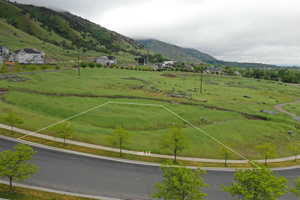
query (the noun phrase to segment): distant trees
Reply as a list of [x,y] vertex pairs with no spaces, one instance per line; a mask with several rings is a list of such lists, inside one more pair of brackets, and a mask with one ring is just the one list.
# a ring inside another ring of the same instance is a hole
[[36,152],[30,147],[26,145],[20,144],[19,144],[14,147],[15,151],[13,151],[9,150],[0,152],[0,177],[6,177],[9,179],[10,189],[12,192],[13,188],[13,181],[21,181],[26,179],[33,175],[33,174],[37,172],[38,168],[38,167],[33,164],[29,163],[33,156]]
[[128,142],[129,138],[129,134],[124,128],[118,127],[120,128],[115,129],[113,133],[112,132],[112,136],[113,137],[109,138],[110,143],[115,146],[119,148],[119,156],[122,157],[122,151],[124,147],[124,145]]
[[66,145],[66,141],[67,139],[71,139],[73,135],[74,131],[74,130],[71,123],[67,122],[63,123],[62,123],[54,127],[54,129],[56,133],[57,137],[63,138],[64,141],[64,145]]
[[294,69],[277,68],[269,69],[252,68],[244,69],[240,68],[239,70],[245,78],[246,77],[260,79],[272,80],[276,81],[280,81],[288,83],[300,83],[300,70]]
[[166,148],[171,151],[174,156],[174,161],[176,164],[177,160],[177,154],[184,150],[187,144],[185,135],[184,134],[181,128],[175,127],[168,132],[168,133],[164,135],[161,141],[161,146],[164,148]]
[[166,200],[203,200],[206,194],[200,190],[204,187],[208,186],[204,182],[201,176],[205,173],[199,169],[195,170],[189,169],[182,166],[175,167],[170,164],[162,165],[161,169],[163,173],[163,179],[161,183],[156,183],[156,191],[153,195],[154,198]]
[[232,186],[223,187],[224,191],[229,192],[233,197],[237,197],[240,200],[276,200],[288,192],[287,181],[284,177],[276,177],[270,169],[264,168],[260,168],[256,169],[241,170],[235,173],[234,180],[235,182],[230,185]]
[[263,157],[264,155],[265,161],[265,165],[267,166],[268,159],[272,157],[275,157],[277,153],[276,149],[276,145],[275,145],[271,143],[267,143],[265,144],[264,144],[256,146],[256,148]]
[[11,132],[13,131],[13,127],[15,127],[15,126],[23,124],[23,120],[16,114],[12,112],[9,112],[5,118],[4,117],[4,122],[8,124],[11,128]]

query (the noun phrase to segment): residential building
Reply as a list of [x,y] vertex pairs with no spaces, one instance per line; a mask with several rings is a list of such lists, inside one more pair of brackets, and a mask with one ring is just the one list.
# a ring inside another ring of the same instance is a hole
[[23,64],[45,64],[45,53],[37,50],[36,49],[26,48],[24,49],[18,50],[10,55],[9,61],[14,62],[20,63]]
[[113,56],[101,56],[103,57],[96,58],[95,61],[96,63],[101,64],[105,66],[110,66],[116,64],[117,64],[117,59]]

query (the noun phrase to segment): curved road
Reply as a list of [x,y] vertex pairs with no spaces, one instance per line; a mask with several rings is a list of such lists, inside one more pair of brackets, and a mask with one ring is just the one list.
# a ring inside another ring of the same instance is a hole
[[[144,166],[97,159],[43,149],[35,148],[38,152],[34,157],[33,162],[40,167],[40,171],[25,183],[30,185],[65,191],[91,195],[95,195],[125,199],[139,200],[150,199],[150,195],[153,191],[153,187],[155,183],[161,180],[161,173],[158,167]],[[207,200],[231,200],[232,198],[227,194],[221,191],[220,185],[225,184],[229,184],[232,180],[233,175],[232,172],[215,172],[209,171],[204,177],[206,182],[211,186],[204,191],[208,194]],[[300,175],[300,169],[291,170],[278,172],[278,174],[286,177],[291,181]],[[17,143],[0,139],[0,151],[12,148]],[[297,200],[291,195],[286,195],[282,200]]]

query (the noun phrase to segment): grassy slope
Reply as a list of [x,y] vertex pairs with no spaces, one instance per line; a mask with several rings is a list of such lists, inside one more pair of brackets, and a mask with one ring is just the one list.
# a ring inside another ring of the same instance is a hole
[[[249,113],[263,115],[271,119],[267,121],[259,120],[250,120],[236,112],[229,112],[210,109],[200,106],[182,105],[175,103],[167,103],[150,100],[145,100],[98,98],[64,97],[48,96],[11,90],[4,98],[12,104],[0,103],[0,122],[6,111],[12,110],[19,113],[26,120],[22,127],[34,130],[41,128],[47,125],[108,101],[148,103],[163,104],[194,124],[204,129],[207,133],[239,151],[253,158],[259,157],[255,150],[256,145],[266,142],[273,142],[279,146],[279,156],[285,156],[290,154],[287,148],[288,138],[288,130],[294,130],[295,122],[284,114],[272,115],[261,114],[260,110],[265,109],[272,110],[274,105],[278,103],[294,101],[298,88],[269,81],[262,81],[240,78],[208,76],[205,81],[206,93],[202,96],[194,94],[192,102],[202,104],[221,107]],[[150,150],[157,153],[169,153],[164,149],[160,148],[160,139],[163,133],[167,132],[169,127],[174,124],[181,124],[184,128],[184,132],[188,135],[190,146],[181,154],[187,156],[222,157],[221,148],[204,135],[185,125],[169,113],[163,110],[156,108],[113,105],[109,105],[73,120],[76,132],[74,139],[97,144],[110,145],[108,141],[111,132],[116,126],[121,125],[128,129],[132,138],[125,148],[140,150]],[[183,102],[188,100],[167,97],[166,93],[173,90],[189,92],[199,85],[199,78],[193,74],[187,73],[177,73],[177,78],[168,78],[157,72],[143,72],[109,69],[85,69],[80,79],[75,76],[75,72],[52,73],[29,76],[32,80],[25,83],[15,83],[0,81],[0,88],[26,88],[38,91],[57,93],[66,93],[108,95],[118,95],[144,97],[151,97],[156,99]],[[131,77],[137,78],[141,80],[127,80]],[[162,92],[154,92],[153,88],[157,88]],[[293,140],[300,139],[297,134]],[[247,94],[251,99],[244,98]],[[201,103],[205,99],[208,103]],[[53,131],[47,131],[48,135]]]
[[[73,50],[66,50],[62,48],[52,44],[45,42],[14,27],[8,24],[3,20],[0,19],[0,45],[8,46],[11,50],[15,50],[23,48],[30,48],[34,47],[45,52],[48,58],[54,59],[57,61],[68,62],[72,64],[71,60],[76,61],[78,54],[78,52]],[[122,52],[118,52],[120,53],[114,54],[118,59],[120,63],[134,63],[134,56],[128,53]],[[89,51],[81,55],[81,59],[88,60],[92,57],[96,57],[98,56],[105,55],[105,53],[101,53]]]
[[[135,53],[145,53],[144,49],[138,47],[136,43],[132,40],[79,17],[68,13],[61,13],[46,8],[10,3],[3,0],[0,0],[0,45],[4,45],[13,50],[24,48],[36,48],[44,51],[50,59],[57,62],[64,61],[77,60],[79,50],[73,43],[79,42],[80,47],[87,49],[87,53],[80,53],[83,60],[90,61],[94,58],[104,55],[110,54],[110,53],[118,58],[119,63],[124,64],[135,63]],[[114,50],[121,47],[120,51]],[[99,47],[97,50],[92,47]]]
[[71,197],[73,196],[62,195],[53,193],[45,192],[34,190],[22,188],[16,188],[16,191],[12,193],[11,192],[7,192],[9,191],[9,187],[5,185],[1,184],[0,185],[0,198],[4,198],[12,200],[88,200],[87,198]]
[[55,58],[59,60],[64,60],[69,59],[73,56],[75,55],[75,51],[69,51],[69,54],[64,50],[61,48],[51,44],[42,41],[37,38],[30,35],[8,24],[3,20],[0,20],[0,44],[3,45],[7,46],[12,50],[16,50],[22,48],[34,47],[41,50],[45,51],[48,57]]

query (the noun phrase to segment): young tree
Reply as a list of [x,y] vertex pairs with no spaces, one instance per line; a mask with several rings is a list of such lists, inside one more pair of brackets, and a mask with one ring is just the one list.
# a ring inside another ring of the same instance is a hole
[[259,153],[265,157],[265,165],[267,166],[268,159],[272,157],[275,157],[277,153],[276,150],[276,145],[269,143],[265,143],[267,144],[259,145],[255,148],[259,151]]
[[203,87],[204,73],[207,68],[207,67],[202,65],[200,66],[195,67],[195,69],[198,73],[199,71],[201,75],[200,78],[200,92],[202,95],[203,91]]
[[157,192],[153,194],[153,198],[156,198],[166,200],[203,200],[206,194],[201,191],[202,188],[208,186],[204,182],[201,176],[205,173],[199,169],[195,170],[189,169],[181,166],[175,167],[170,164],[162,165],[161,169],[163,173],[163,178],[162,182],[156,184],[156,188]]
[[177,156],[179,152],[183,151],[186,146],[186,138],[183,133],[181,128],[174,127],[165,135],[163,137],[161,141],[161,146],[168,149],[173,153],[174,157],[174,161],[176,164],[177,160]]
[[299,178],[295,180],[295,187],[291,189],[291,191],[299,200],[300,198],[300,178]]
[[236,173],[234,178],[235,182],[231,185],[223,188],[225,192],[229,192],[233,197],[237,197],[240,200],[276,200],[288,192],[287,180],[283,177],[276,177],[270,169],[264,168],[258,168],[256,169],[241,170]]
[[228,161],[230,154],[230,152],[227,148],[223,147],[222,150],[222,152],[224,156],[224,163],[225,167],[228,167]]
[[11,112],[10,111],[4,119],[5,123],[7,123],[11,128],[11,132],[13,132],[13,127],[19,125],[23,124],[23,123],[22,119],[15,114],[16,113]]
[[124,143],[125,144],[127,143],[129,139],[129,135],[127,131],[123,128],[118,128],[116,129],[115,129],[113,133],[111,139],[110,137],[111,142],[113,145],[118,147],[119,149],[119,154],[121,158],[122,156],[122,151],[124,147]]
[[297,157],[300,153],[300,141],[295,141],[297,142],[293,142],[288,146],[290,151],[294,154],[295,158],[295,162],[297,161]]
[[67,122],[60,124],[55,127],[54,127],[57,137],[63,138],[64,142],[64,145],[66,145],[66,141],[67,139],[71,139],[73,135],[74,131],[74,130],[71,123]]
[[26,179],[33,175],[33,174],[37,172],[38,168],[34,164],[30,164],[29,162],[32,158],[32,157],[36,152],[29,146],[19,144],[14,147],[15,151],[13,151],[9,150],[0,152],[0,177],[6,177],[9,179],[10,185],[10,189],[12,192],[13,188],[13,181],[21,181]]

